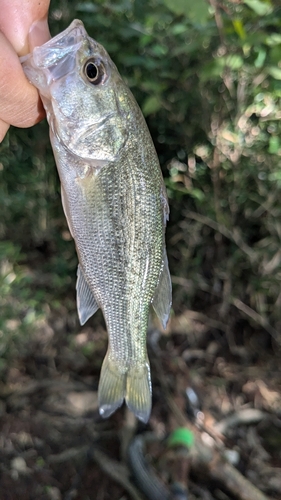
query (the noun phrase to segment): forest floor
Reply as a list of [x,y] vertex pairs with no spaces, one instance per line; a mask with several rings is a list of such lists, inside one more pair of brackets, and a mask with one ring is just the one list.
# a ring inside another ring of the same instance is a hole
[[[280,348],[266,337],[266,345],[261,331],[253,330],[243,334],[225,335],[222,326],[201,313],[187,310],[181,315],[173,317],[165,334],[151,324],[148,338],[149,354],[152,369],[153,405],[151,417],[147,425],[139,423],[124,406],[107,420],[103,420],[98,414],[97,391],[100,368],[107,347],[107,337],[100,314],[80,330],[73,328],[73,320],[57,314],[39,324],[36,332],[28,341],[22,353],[12,359],[0,387],[0,439],[1,469],[0,500],[88,500],[139,500],[148,498],[163,499],[177,484],[180,488],[178,495],[170,493],[170,499],[184,499],[184,488],[188,489],[188,500],[224,500],[236,498],[246,500],[281,499],[281,377]],[[194,438],[193,446],[173,446],[167,437],[179,427],[185,427]],[[140,437],[143,449],[139,456],[130,443],[135,436]],[[149,475],[157,491],[142,493],[136,484],[149,488]],[[131,467],[139,473],[143,469],[147,476],[136,478]],[[129,462],[140,459],[138,466]],[[163,483],[163,491],[159,485],[156,478]]]

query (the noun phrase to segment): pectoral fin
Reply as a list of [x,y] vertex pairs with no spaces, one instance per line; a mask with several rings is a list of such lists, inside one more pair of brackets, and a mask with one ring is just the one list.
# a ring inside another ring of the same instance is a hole
[[164,329],[166,329],[167,323],[169,318],[172,301],[172,290],[170,274],[168,266],[168,262],[167,258],[166,249],[164,249],[163,258],[163,267],[156,290],[154,296],[152,300],[152,304],[153,308],[156,313],[162,324]]
[[81,325],[84,325],[89,318],[99,309],[99,307],[90,288],[85,279],[82,271],[80,265],[78,265],[77,274],[77,281],[76,285],[77,297],[77,306],[79,319]]
[[73,233],[71,226],[70,220],[68,203],[67,202],[67,198],[63,187],[61,184],[61,196],[62,204],[64,212],[68,225],[72,238],[74,238]]

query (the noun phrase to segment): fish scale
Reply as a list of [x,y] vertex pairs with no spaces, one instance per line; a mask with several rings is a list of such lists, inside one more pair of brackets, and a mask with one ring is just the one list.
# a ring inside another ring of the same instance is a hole
[[77,303],[79,319],[82,326],[100,307],[105,318],[109,339],[108,351],[102,365],[98,393],[100,412],[103,417],[109,417],[124,401],[140,420],[147,422],[151,409],[151,389],[150,370],[146,346],[146,340],[149,312],[151,304],[165,328],[168,320],[171,304],[171,284],[164,239],[166,221],[168,217],[168,202],[158,159],[147,127],[137,103],[104,48],[88,36],[81,21],[75,20],[66,30],[22,59],[23,68],[28,78],[38,89],[44,105],[50,127],[50,137],[61,182],[63,207],[71,233],[75,241],[79,263],[77,274]]

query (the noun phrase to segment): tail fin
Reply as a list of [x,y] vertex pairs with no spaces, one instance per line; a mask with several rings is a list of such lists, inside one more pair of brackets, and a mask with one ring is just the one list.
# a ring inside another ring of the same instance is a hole
[[107,418],[119,408],[122,404],[125,396],[126,382],[126,372],[122,372],[115,363],[111,362],[109,358],[109,354],[107,353],[104,359],[102,366],[98,390],[99,411],[101,416],[104,418]]
[[122,405],[124,398],[128,407],[136,416],[140,420],[145,423],[148,421],[151,410],[151,393],[150,370],[148,362],[140,367],[133,366],[126,370],[121,370],[115,362],[110,361],[108,352],[102,366],[98,391],[99,407],[99,412],[103,418],[107,418]]
[[127,374],[126,387],[126,391],[125,400],[128,407],[136,416],[140,420],[146,424],[150,416],[151,410],[151,390],[150,369],[148,361],[146,364],[139,367],[134,366],[130,367]]

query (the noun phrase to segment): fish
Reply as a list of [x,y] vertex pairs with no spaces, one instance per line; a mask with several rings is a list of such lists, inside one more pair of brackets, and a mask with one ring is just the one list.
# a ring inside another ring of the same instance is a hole
[[151,136],[141,111],[133,96],[104,47],[89,36],[81,20],[74,20],[69,27],[43,45],[34,48],[33,52],[21,58],[22,67],[27,78],[38,90],[44,106],[49,125],[50,139],[60,179],[62,204],[70,232],[75,242],[78,260],[76,291],[78,316],[82,326],[100,307],[104,317],[108,334],[108,349],[102,364],[98,389],[99,412],[102,417],[107,418],[125,402],[140,421],[146,423],[150,417],[152,402],[151,376],[146,343],[149,313],[151,305],[165,330],[169,317],[172,300],[172,290],[165,243],[165,229],[169,214],[169,206],[161,169]]

